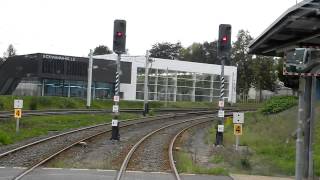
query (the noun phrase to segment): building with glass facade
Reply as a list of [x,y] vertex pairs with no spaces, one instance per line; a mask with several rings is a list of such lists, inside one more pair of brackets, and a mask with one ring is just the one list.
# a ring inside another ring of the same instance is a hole
[[[220,81],[221,65],[206,64],[191,62],[153,58],[153,61],[149,70],[148,81],[149,100],[160,101],[206,101],[211,102],[219,99],[220,95]],[[131,76],[131,84],[121,83],[120,90],[123,94],[123,98],[129,100],[144,100],[144,84],[145,62],[146,60],[144,56],[122,56],[121,62],[128,62],[132,63]],[[225,66],[225,99],[230,102],[236,102],[236,90],[237,68],[233,66]],[[100,59],[116,60],[117,56],[115,55],[105,55],[101,56],[95,56]]]
[[[87,91],[88,58],[37,53],[38,54],[32,54],[10,57],[5,63],[0,66],[0,94],[26,96],[53,96],[76,97],[85,98]],[[92,94],[92,98],[101,99],[112,99],[114,92],[114,86],[116,67],[115,62],[111,60],[99,59],[95,59],[93,65],[93,80],[91,90]],[[121,77],[125,83],[130,83],[131,75],[131,62],[121,62],[122,71],[130,73],[121,76]]]
[[[36,96],[53,96],[76,97],[85,98],[87,89],[88,58],[38,53],[11,57],[6,62],[0,66],[0,94],[6,94]],[[148,77],[149,100],[158,101],[206,101],[211,102],[220,98],[220,77],[221,65],[206,64],[174,60],[159,59],[155,58],[151,64]],[[124,56],[121,57],[120,95],[123,100],[143,100],[144,96],[145,56]],[[117,55],[113,54],[109,55],[95,56],[93,62],[93,81],[91,89],[93,99],[111,99],[114,94],[114,89]],[[225,66],[225,98],[230,102],[236,102],[236,90],[237,68],[232,66]]]

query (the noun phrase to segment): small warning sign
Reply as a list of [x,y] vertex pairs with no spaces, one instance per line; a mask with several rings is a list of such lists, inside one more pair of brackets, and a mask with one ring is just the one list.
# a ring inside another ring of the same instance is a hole
[[234,124],[234,135],[242,135],[242,124]]
[[20,109],[14,109],[14,117],[17,118],[21,118],[22,114],[22,110]]

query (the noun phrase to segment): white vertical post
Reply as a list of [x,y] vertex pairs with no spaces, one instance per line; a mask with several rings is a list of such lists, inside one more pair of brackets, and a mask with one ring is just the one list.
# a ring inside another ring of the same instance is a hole
[[93,52],[90,48],[89,62],[88,69],[88,75],[87,90],[87,108],[90,108],[91,104],[91,93],[92,77],[92,70],[93,60],[92,55],[93,57]]
[[168,104],[167,100],[168,102],[168,66],[166,70],[166,74],[165,89],[165,106],[166,108]]
[[19,122],[20,118],[16,118],[16,133],[19,133]]
[[175,71],[174,84],[174,97],[173,101],[176,102],[177,92],[177,81],[179,80],[177,78],[178,74],[177,76],[178,72],[179,71]]
[[143,112],[144,116],[147,114],[148,110],[148,101],[149,97],[148,99],[149,94],[148,87],[148,83],[149,67],[149,52],[147,49],[146,54],[145,70],[144,85],[144,114]]

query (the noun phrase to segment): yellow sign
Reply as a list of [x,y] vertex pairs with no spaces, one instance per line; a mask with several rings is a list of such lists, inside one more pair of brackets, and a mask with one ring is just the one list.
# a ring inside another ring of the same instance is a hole
[[22,110],[20,109],[14,109],[14,117],[17,118],[21,118],[22,114]]
[[234,135],[242,135],[242,124],[234,124]]

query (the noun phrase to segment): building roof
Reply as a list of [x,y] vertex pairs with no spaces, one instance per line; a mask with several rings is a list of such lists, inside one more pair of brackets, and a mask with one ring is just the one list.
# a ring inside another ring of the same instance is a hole
[[297,47],[314,46],[320,46],[320,0],[305,0],[290,8],[271,24],[262,34],[252,41],[249,45],[249,53],[253,54],[271,56],[283,56],[283,53],[285,50]]

